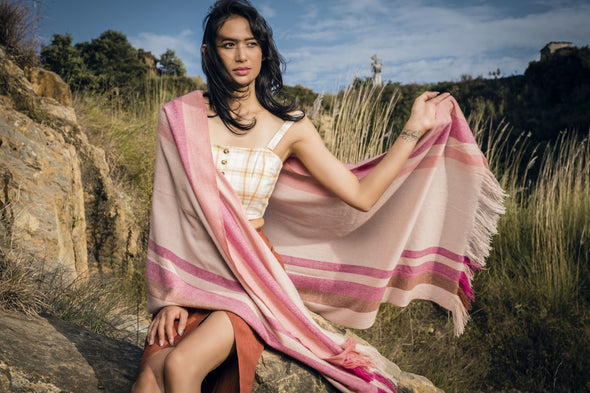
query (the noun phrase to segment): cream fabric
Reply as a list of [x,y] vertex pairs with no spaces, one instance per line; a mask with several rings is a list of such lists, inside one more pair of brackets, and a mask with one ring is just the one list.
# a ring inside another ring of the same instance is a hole
[[282,167],[282,161],[273,151],[276,146],[293,123],[292,121],[286,121],[264,148],[252,148],[212,145],[212,152],[215,165],[226,178],[238,196],[242,204],[246,217],[250,220],[263,217],[266,208]]

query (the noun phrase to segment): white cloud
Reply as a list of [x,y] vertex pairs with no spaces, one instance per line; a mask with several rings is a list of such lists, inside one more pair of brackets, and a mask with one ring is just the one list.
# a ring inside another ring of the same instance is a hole
[[587,21],[590,14],[590,4],[582,4],[536,13],[519,12],[521,16],[506,16],[506,9],[500,10],[487,5],[452,8],[444,6],[425,6],[419,2],[407,3],[379,0],[372,0],[368,3],[352,0],[345,0],[320,9],[315,4],[306,15],[314,17],[301,18],[297,28],[291,30],[299,32],[284,40],[284,55],[289,60],[288,73],[286,79],[289,83],[298,76],[304,79],[299,82],[317,89],[332,89],[336,79],[341,78],[351,69],[359,69],[362,76],[369,76],[370,56],[376,52],[384,65],[384,78],[406,83],[456,80],[463,74],[488,76],[489,72],[499,68],[505,76],[523,72],[529,61],[538,59],[539,50],[548,42],[558,40],[571,41],[578,46],[587,45],[590,34],[590,25]]

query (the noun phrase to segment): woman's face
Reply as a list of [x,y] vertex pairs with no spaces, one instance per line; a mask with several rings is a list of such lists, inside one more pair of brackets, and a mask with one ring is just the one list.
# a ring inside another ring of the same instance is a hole
[[232,16],[224,22],[217,35],[216,42],[217,51],[227,71],[236,82],[243,86],[253,89],[255,80],[260,71],[262,62],[262,51],[259,44],[252,34],[249,23],[244,17],[238,16]]

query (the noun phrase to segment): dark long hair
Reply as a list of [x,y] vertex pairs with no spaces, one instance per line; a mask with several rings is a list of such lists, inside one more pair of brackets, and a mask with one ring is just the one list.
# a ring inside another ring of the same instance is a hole
[[204,47],[202,55],[202,68],[207,79],[208,91],[205,95],[209,98],[209,104],[211,108],[231,131],[238,134],[248,131],[256,125],[256,119],[248,123],[242,119],[230,108],[229,100],[243,98],[244,86],[236,82],[227,71],[218,54],[215,41],[218,33],[225,21],[232,16],[240,16],[248,20],[250,28],[262,51],[262,63],[260,72],[255,81],[255,91],[257,99],[263,107],[274,115],[284,120],[298,121],[304,116],[302,112],[291,114],[296,108],[294,103],[283,103],[279,96],[283,87],[282,71],[285,67],[285,61],[276,48],[272,35],[272,30],[266,21],[247,0],[218,0],[210,9],[203,22],[204,33],[202,43]]

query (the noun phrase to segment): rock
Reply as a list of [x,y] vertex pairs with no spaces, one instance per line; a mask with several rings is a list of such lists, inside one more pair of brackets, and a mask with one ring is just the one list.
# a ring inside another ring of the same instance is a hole
[[39,96],[51,98],[55,100],[60,104],[64,106],[71,107],[72,105],[72,95],[69,86],[64,82],[60,76],[53,72],[37,67],[32,67],[26,71],[26,76],[33,86],[35,93]]
[[4,341],[0,349],[0,392],[53,392],[70,393],[128,392],[136,375],[142,351],[136,346],[107,338],[51,317],[28,318],[18,313],[2,313],[0,315],[0,335]]
[[[116,341],[48,316],[29,318],[22,314],[0,311],[0,340],[3,344],[0,348],[0,392],[22,392],[89,393],[100,392],[123,393],[129,392],[137,373],[142,351],[140,347],[124,342]],[[252,393],[338,393],[336,389],[316,371],[268,348],[263,354],[257,366],[255,384]],[[444,393],[432,385],[426,378],[402,372],[394,365],[397,371],[398,393]]]
[[78,124],[73,107],[63,104],[72,104],[69,89],[55,74],[41,69],[31,69],[27,73],[35,83],[30,82],[0,47],[0,147],[0,236],[13,242],[15,247],[49,265],[59,265],[73,276],[93,272],[128,274],[138,253],[138,244],[141,232],[130,209],[129,197],[113,184],[104,151],[91,145]]
[[45,261],[49,264],[59,264],[74,275],[84,274],[88,271],[87,257],[84,197],[80,168],[79,157],[74,146],[64,143],[64,138],[56,131],[48,127],[34,123],[30,118],[16,111],[7,110],[5,106],[0,106],[0,230],[6,239],[11,239],[15,246],[34,258]]

